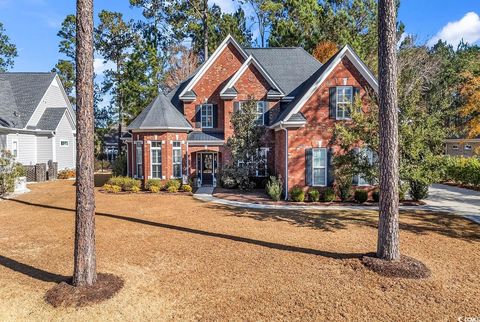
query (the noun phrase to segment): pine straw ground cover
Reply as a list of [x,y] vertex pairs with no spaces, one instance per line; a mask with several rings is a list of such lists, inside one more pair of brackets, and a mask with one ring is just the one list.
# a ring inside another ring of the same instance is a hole
[[420,260],[431,269],[432,276],[424,281],[383,277],[362,266],[361,255],[375,250],[377,221],[375,212],[253,211],[200,202],[189,196],[142,194],[119,195],[97,194],[97,259],[99,272],[115,274],[124,280],[124,287],[111,299],[89,307],[73,308],[55,308],[45,302],[45,293],[57,283],[68,279],[73,269],[74,189],[72,180],[30,185],[33,191],[14,200],[0,200],[0,320],[78,321],[147,320],[376,320],[390,321],[427,320],[439,321],[480,316],[480,226],[458,217],[438,214],[401,213],[401,249],[404,254]]

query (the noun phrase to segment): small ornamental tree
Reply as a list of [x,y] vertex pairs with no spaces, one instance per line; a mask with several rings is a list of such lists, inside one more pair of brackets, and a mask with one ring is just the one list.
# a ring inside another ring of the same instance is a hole
[[253,188],[253,184],[250,180],[250,176],[254,175],[260,161],[261,162],[258,151],[263,145],[263,135],[265,131],[264,126],[258,124],[257,103],[255,100],[251,99],[242,103],[239,109],[233,113],[231,121],[233,129],[233,135],[226,142],[231,154],[231,164],[224,167],[222,177],[222,182],[235,182],[236,186],[243,190],[247,190]]
[[0,196],[9,193],[13,192],[15,187],[15,182],[17,178],[24,175],[24,170],[22,165],[15,162],[15,158],[11,152],[7,150],[0,150]]

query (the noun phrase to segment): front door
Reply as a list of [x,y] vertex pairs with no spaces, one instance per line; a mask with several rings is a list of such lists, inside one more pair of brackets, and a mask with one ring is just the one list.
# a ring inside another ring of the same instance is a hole
[[214,171],[214,154],[212,153],[202,153],[201,156],[202,156],[201,161],[201,170],[202,186],[209,185],[213,185]]

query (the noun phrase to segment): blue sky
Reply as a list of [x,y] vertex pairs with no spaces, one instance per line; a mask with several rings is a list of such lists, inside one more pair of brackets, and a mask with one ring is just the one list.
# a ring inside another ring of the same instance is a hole
[[[16,59],[13,71],[49,71],[61,56],[58,52],[58,38],[56,34],[64,17],[75,10],[75,0],[0,0],[0,20],[4,25],[12,42],[17,45],[19,55]],[[480,37],[480,0],[402,0],[398,18],[406,24],[406,32],[410,34],[417,34],[420,41],[432,41],[441,38],[455,44],[462,38],[468,39],[472,42],[479,43]],[[123,12],[127,18],[137,19],[141,17],[140,10],[130,8],[128,0],[94,0],[96,13],[103,9]],[[235,9],[235,4],[230,0],[208,0],[220,5],[224,11],[231,11]],[[103,68],[100,57],[96,63],[97,72],[100,72]]]

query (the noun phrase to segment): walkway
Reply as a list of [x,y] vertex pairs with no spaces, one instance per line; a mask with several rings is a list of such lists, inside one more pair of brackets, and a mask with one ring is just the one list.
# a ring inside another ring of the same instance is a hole
[[[437,184],[439,185],[434,185],[430,188],[429,197],[426,201],[427,205],[421,206],[400,206],[404,210],[421,210],[451,213],[465,217],[480,224],[480,192],[473,191],[466,189]],[[227,200],[218,198],[212,195],[213,187],[211,191],[199,190],[209,188],[200,188],[194,195],[195,198],[206,202],[211,202],[224,205],[238,207],[254,209],[269,209],[273,210],[277,209],[294,210],[377,210],[378,206],[337,206],[307,205],[295,204],[287,205],[261,204],[244,202]]]

